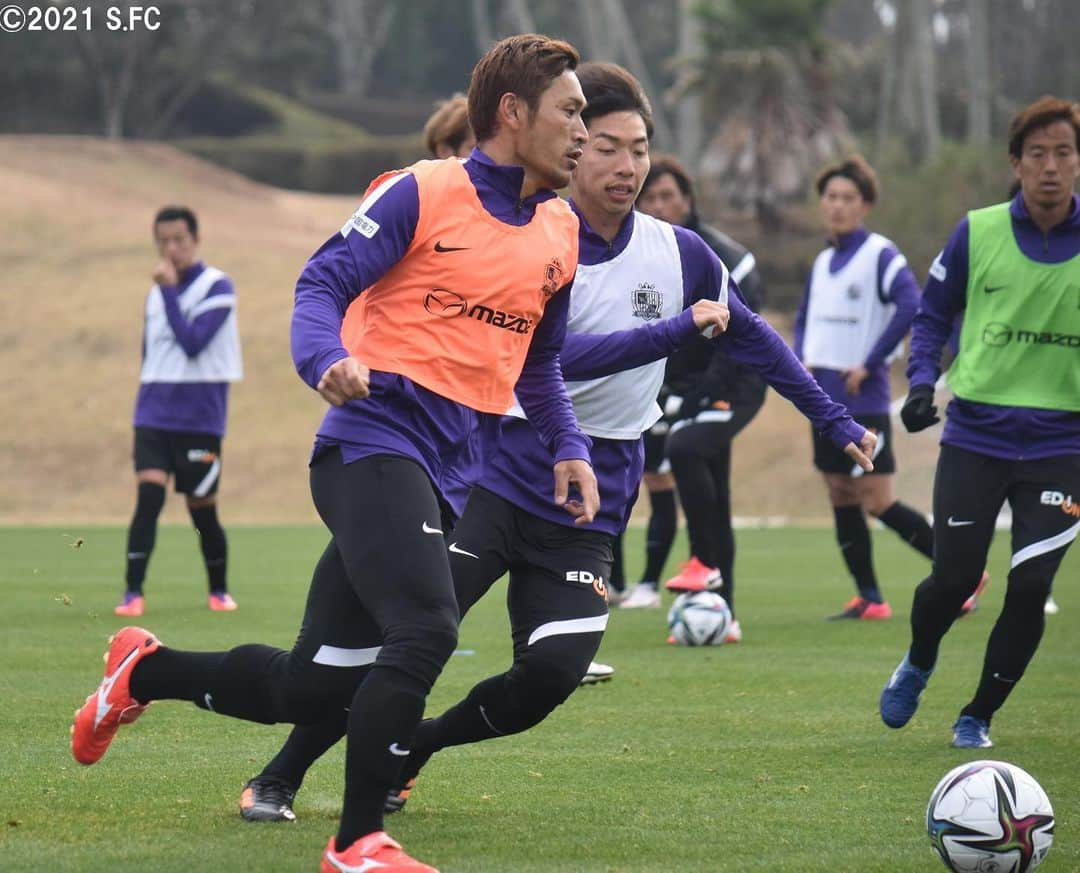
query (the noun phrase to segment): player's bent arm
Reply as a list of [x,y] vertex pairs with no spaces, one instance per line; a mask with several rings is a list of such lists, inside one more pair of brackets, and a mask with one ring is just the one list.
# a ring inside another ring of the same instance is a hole
[[205,297],[191,310],[189,322],[180,309],[176,289],[162,288],[161,292],[166,316],[175,338],[189,359],[197,357],[207,346],[235,308],[236,296],[232,283],[226,276],[216,281]]
[[388,180],[368,194],[340,231],[324,243],[306,264],[297,282],[291,328],[291,349],[297,372],[309,386],[316,388],[329,367],[349,355],[342,345],[340,333],[345,312],[351,302],[403,257],[413,239],[419,212],[419,197],[415,179],[410,173],[403,173]]
[[522,409],[556,462],[573,459],[591,461],[590,449],[591,442],[578,426],[563,378],[559,351],[565,341],[570,289],[569,283],[552,297],[535,329],[523,367],[515,386],[515,392]]
[[864,366],[870,370],[882,364],[899,344],[908,331],[918,307],[919,297],[918,285],[903,255],[894,249],[885,249],[879,259],[879,272],[883,272],[883,277],[879,280],[885,300],[896,307],[893,314],[864,361]]
[[911,346],[907,370],[908,381],[913,385],[934,385],[939,377],[941,352],[951,335],[956,317],[965,309],[968,275],[968,221],[965,217],[955,228],[945,247],[932,263],[920,303],[912,324]]

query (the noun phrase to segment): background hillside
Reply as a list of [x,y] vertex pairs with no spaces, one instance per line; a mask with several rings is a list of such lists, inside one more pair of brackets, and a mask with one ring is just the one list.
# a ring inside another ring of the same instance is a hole
[[[306,456],[324,404],[294,374],[288,347],[288,327],[294,282],[306,259],[353,211],[357,198],[292,192],[261,185],[163,145],[72,137],[0,136],[0,223],[7,231],[0,240],[5,289],[0,298],[0,404],[0,523],[105,523],[126,521],[132,507],[131,416],[138,375],[143,303],[155,259],[149,223],[156,208],[168,202],[187,203],[200,215],[203,257],[232,275],[239,293],[246,377],[233,391],[222,493],[223,516],[228,523],[314,522],[306,481]],[[829,514],[823,489],[810,464],[809,427],[786,401],[771,393],[762,413],[736,443],[734,484],[737,515],[825,520]],[[896,434],[903,475],[898,478],[899,492],[916,506],[927,509],[937,440],[927,434],[914,438]],[[180,500],[167,504],[165,520],[187,520]],[[776,326],[786,332],[786,317],[767,313]],[[356,179],[358,193],[368,180]]]

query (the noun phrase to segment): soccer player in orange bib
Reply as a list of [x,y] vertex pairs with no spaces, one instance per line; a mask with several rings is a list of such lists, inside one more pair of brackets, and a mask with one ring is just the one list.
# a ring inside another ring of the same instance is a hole
[[120,725],[132,722],[153,699],[189,700],[211,711],[262,723],[315,724],[347,709],[346,779],[341,822],[321,857],[323,873],[355,869],[433,871],[407,855],[383,830],[383,803],[400,772],[430,689],[456,644],[458,613],[443,534],[481,466],[480,450],[497,437],[499,418],[517,397],[549,450],[554,468],[553,501],[588,524],[600,509],[587,438],[577,426],[558,365],[578,247],[578,219],[553,190],[567,184],[588,137],[580,115],[585,102],[576,74],[577,51],[564,42],[528,33],[500,41],[476,64],[469,91],[469,116],[478,144],[468,160],[425,161],[375,179],[355,214],[308,262],[297,284],[291,348],[299,375],[332,405],[316,435],[310,471],[313,502],[333,536],[315,569],[300,635],[291,651],[251,644],[212,654],[166,649],[149,631],[126,627],[112,639],[103,682],[75,717],[72,753],[85,765],[101,758]]

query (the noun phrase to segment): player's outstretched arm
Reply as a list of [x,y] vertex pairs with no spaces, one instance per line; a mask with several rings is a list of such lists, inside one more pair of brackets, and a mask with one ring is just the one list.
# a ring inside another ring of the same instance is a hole
[[728,306],[712,300],[699,300],[678,315],[636,328],[605,334],[578,334],[568,333],[560,353],[563,376],[567,381],[581,381],[597,378],[641,366],[666,357],[682,345],[703,333],[719,334],[726,330],[729,314]]
[[[857,451],[862,451],[866,431],[853,420],[845,407],[835,402],[824,392],[810,373],[798,360],[779,334],[766,322],[737,301],[732,301],[732,319],[728,331],[718,340],[726,349],[731,358],[756,370],[771,387],[794,404],[811,422],[816,429],[837,446],[847,451],[850,443]],[[851,455],[858,463],[863,464],[856,455]]]

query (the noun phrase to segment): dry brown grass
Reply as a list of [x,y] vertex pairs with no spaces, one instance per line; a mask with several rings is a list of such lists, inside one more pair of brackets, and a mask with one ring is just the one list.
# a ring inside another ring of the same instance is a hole
[[[294,281],[307,257],[346,220],[356,199],[288,192],[260,185],[158,144],[108,142],[82,137],[0,137],[3,289],[0,304],[0,523],[113,523],[126,521],[132,508],[131,413],[137,383],[143,302],[155,256],[150,237],[152,212],[165,203],[187,203],[199,213],[204,257],[232,275],[238,289],[246,378],[233,389],[222,493],[223,515],[227,522],[275,523],[315,521],[307,490],[306,459],[323,404],[295,375],[289,354],[288,329]],[[823,488],[811,471],[808,427],[786,401],[771,394],[763,412],[736,443],[735,512],[752,516],[827,517]],[[899,481],[901,493],[925,510],[936,447],[932,438],[896,437],[906,474]],[[186,520],[180,500],[169,500],[165,520]],[[355,180],[358,193],[368,180]]]

